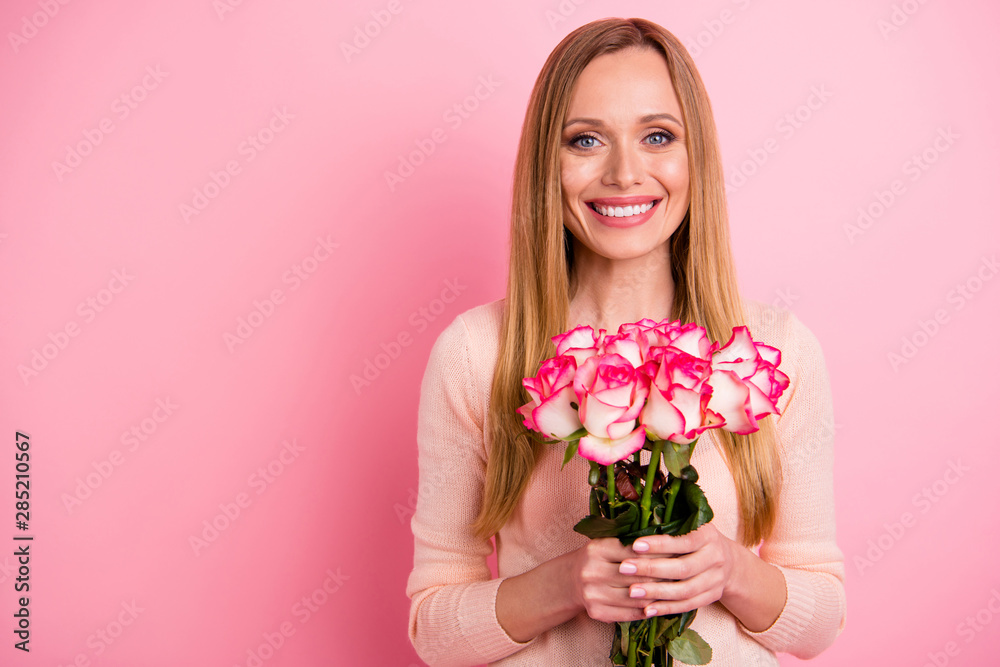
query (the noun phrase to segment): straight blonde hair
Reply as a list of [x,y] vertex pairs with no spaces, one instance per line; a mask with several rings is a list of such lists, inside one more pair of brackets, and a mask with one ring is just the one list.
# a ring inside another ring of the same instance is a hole
[[[529,483],[541,446],[527,431],[516,409],[530,400],[520,380],[535,374],[541,362],[556,353],[550,337],[569,329],[569,278],[573,260],[569,232],[564,227],[559,155],[563,126],[574,85],[586,65],[597,56],[633,48],[654,49],[665,58],[683,115],[687,139],[690,197],[689,211],[670,241],[671,272],[675,285],[671,318],[703,325],[712,339],[726,342],[734,327],[747,323],[731,253],[723,173],[711,105],[701,78],[684,46],[669,32],[649,20],[610,18],[583,25],[564,38],[546,60],[533,89],[522,128],[513,181],[509,270],[498,358],[492,384],[488,429],[492,443],[488,458],[483,506],[473,528],[480,537],[491,537],[508,521]],[[758,432],[745,436],[716,431],[737,489],[743,544],[752,547],[768,536],[774,526],[781,471],[772,419],[764,419]]]

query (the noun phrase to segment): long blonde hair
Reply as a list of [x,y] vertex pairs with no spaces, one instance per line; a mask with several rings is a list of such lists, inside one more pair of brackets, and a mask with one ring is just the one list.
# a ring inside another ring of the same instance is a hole
[[[498,358],[493,381],[487,428],[491,437],[482,510],[473,527],[482,538],[495,534],[507,522],[527,487],[541,446],[528,434],[516,409],[529,400],[520,380],[536,373],[539,363],[556,352],[549,338],[569,328],[569,277],[573,259],[568,229],[564,228],[559,156],[562,129],[574,85],[586,65],[597,56],[632,48],[653,48],[665,58],[683,115],[687,139],[690,192],[689,212],[670,240],[671,273],[675,284],[671,318],[703,325],[713,340],[727,341],[734,326],[747,323],[731,255],[723,174],[710,100],[693,62],[681,43],[661,26],[644,19],[609,18],[583,25],[564,38],[547,59],[533,88],[522,130],[514,171],[511,221],[510,262]],[[746,437],[716,431],[735,483],[739,501],[743,543],[751,547],[767,537],[774,525],[781,471],[772,419],[764,419],[761,430]]]

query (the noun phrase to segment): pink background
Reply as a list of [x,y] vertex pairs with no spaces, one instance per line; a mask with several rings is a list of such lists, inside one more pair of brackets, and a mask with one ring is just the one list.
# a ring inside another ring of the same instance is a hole
[[[445,2],[195,1],[165,2],[10,0],[0,9],[0,146],[0,489],[0,634],[3,665],[252,665],[263,644],[264,665],[419,665],[407,639],[405,583],[413,560],[408,519],[418,492],[414,441],[418,387],[432,342],[456,314],[503,295],[511,170],[529,90],[547,54],[570,29],[602,16],[643,16],[661,23],[690,45],[713,101],[724,153],[736,257],[746,297],[792,308],[821,340],[832,375],[837,421],[837,513],[848,576],[848,629],[816,665],[992,665],[1000,648],[996,409],[998,294],[996,190],[1000,149],[996,127],[999,8],[991,2],[724,0],[661,3],[582,1],[488,4]],[[14,651],[14,440],[17,429],[31,435],[31,653]]]

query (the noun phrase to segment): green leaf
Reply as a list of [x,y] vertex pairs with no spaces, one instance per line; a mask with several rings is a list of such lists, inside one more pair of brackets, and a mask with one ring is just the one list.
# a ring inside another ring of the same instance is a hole
[[621,639],[621,651],[623,655],[627,655],[630,635],[630,622],[619,622],[618,624],[620,629]]
[[637,504],[629,502],[622,505],[627,505],[627,509],[612,519],[601,516],[587,516],[574,526],[574,531],[592,538],[620,536],[630,532],[633,528],[633,524],[638,524],[639,512]]
[[585,427],[581,427],[581,428],[569,435],[565,440],[578,440],[583,437],[587,435],[588,433]]
[[678,616],[679,620],[678,628],[676,633],[678,636],[688,629],[696,616],[697,609],[691,610],[682,613]]
[[563,461],[561,469],[576,455],[579,445],[579,439],[575,439],[568,442],[565,452]]
[[[676,615],[666,616],[660,617],[660,626],[655,641],[655,645],[657,646],[661,645],[674,638],[676,630],[676,625],[679,617]],[[667,633],[672,629],[675,631],[673,632]]]
[[675,659],[690,665],[706,665],[712,660],[712,649],[693,629],[687,629],[678,637],[668,643],[668,651]]
[[683,480],[693,482],[698,482],[699,476],[695,468],[690,465],[686,465],[681,471],[680,475],[677,476]]
[[574,527],[574,531],[591,538],[610,537],[617,535],[618,525],[615,520],[597,516],[588,516],[578,522]]
[[690,444],[678,444],[668,440],[663,447],[663,458],[666,466],[670,473],[677,477],[681,477],[683,469],[689,465],[691,452],[691,448]]
[[680,494],[686,502],[688,508],[689,516],[683,523],[681,529],[676,535],[682,535],[692,531],[712,520],[714,514],[701,488],[695,482],[683,482]]

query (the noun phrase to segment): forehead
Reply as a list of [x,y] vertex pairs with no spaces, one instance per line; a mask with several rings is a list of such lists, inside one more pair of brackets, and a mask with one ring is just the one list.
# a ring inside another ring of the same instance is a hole
[[681,119],[681,111],[665,58],[658,52],[649,48],[625,50],[601,55],[593,59],[584,69],[577,80],[570,98],[568,117],[582,116],[598,118],[610,121],[627,122],[644,115],[667,112]]

